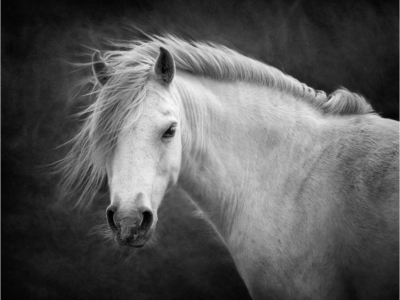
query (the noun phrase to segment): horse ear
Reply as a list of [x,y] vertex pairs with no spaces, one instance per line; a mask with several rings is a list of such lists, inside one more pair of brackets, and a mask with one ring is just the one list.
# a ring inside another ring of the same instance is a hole
[[92,57],[92,70],[99,84],[103,86],[105,85],[109,78],[106,74],[107,65],[102,58],[99,51],[96,50]]
[[156,76],[157,79],[165,84],[170,84],[172,81],[174,77],[175,71],[175,63],[173,57],[170,52],[166,49],[162,47],[160,47],[160,52],[155,64],[154,69]]

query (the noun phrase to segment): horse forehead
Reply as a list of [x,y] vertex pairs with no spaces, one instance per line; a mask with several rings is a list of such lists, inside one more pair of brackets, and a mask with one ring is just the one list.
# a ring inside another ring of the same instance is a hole
[[159,127],[163,125],[167,120],[178,116],[176,110],[172,107],[168,105],[164,104],[159,104],[161,105],[144,107],[143,111],[136,124],[132,128],[133,130],[137,129],[140,130],[146,128],[149,130],[153,130],[152,127]]
[[143,114],[145,117],[148,116],[154,117],[158,118],[158,117],[162,118],[162,117],[174,115],[176,112],[176,107],[167,101],[158,100],[156,101],[149,101],[148,105],[145,105],[143,110]]
[[142,136],[145,137],[149,134],[148,133],[153,131],[162,126],[167,120],[172,118],[173,116],[177,116],[175,109],[167,103],[163,103],[162,101],[152,101],[151,99],[147,99],[144,101],[150,100],[143,106],[143,110],[136,121],[130,123],[129,116],[126,121],[126,125],[122,131],[118,140],[127,141],[132,139],[136,140]]
[[167,115],[172,114],[178,110],[177,103],[173,99],[171,93],[164,88],[159,86],[158,84],[151,84],[150,89],[149,87],[149,92],[144,102],[144,110],[160,112],[163,115]]

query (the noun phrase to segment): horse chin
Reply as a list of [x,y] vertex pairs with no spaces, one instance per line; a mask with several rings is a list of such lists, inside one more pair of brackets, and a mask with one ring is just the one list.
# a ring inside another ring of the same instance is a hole
[[147,241],[151,238],[151,234],[145,234],[147,235],[142,235],[136,238],[135,237],[131,237],[124,240],[121,239],[118,235],[114,236],[114,240],[117,245],[122,246],[126,246],[136,248],[142,248],[146,245]]
[[147,241],[148,240],[144,240],[128,241],[123,241],[117,237],[115,237],[114,240],[117,245],[122,246],[126,246],[136,248],[140,248],[144,247]]
[[150,237],[145,236],[140,239],[134,241],[128,245],[126,245],[132,247],[137,248],[143,248],[146,244],[148,240]]

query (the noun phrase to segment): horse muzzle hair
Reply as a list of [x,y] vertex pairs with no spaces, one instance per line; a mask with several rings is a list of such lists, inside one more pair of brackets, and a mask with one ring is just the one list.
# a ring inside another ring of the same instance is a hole
[[123,211],[112,205],[107,208],[107,220],[110,228],[114,236],[114,239],[116,243],[122,246],[143,247],[151,236],[151,228],[154,220],[152,210],[144,206],[132,211]]

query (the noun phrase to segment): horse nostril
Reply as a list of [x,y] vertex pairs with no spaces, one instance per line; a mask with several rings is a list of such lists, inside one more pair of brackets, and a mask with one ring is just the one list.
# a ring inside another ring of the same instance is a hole
[[118,231],[118,228],[114,221],[114,211],[112,209],[108,208],[107,209],[106,214],[108,223],[110,228],[114,233]]
[[144,211],[143,213],[142,211],[143,219],[141,223],[140,228],[143,230],[149,230],[152,224],[153,218],[153,213],[152,215],[151,211]]

